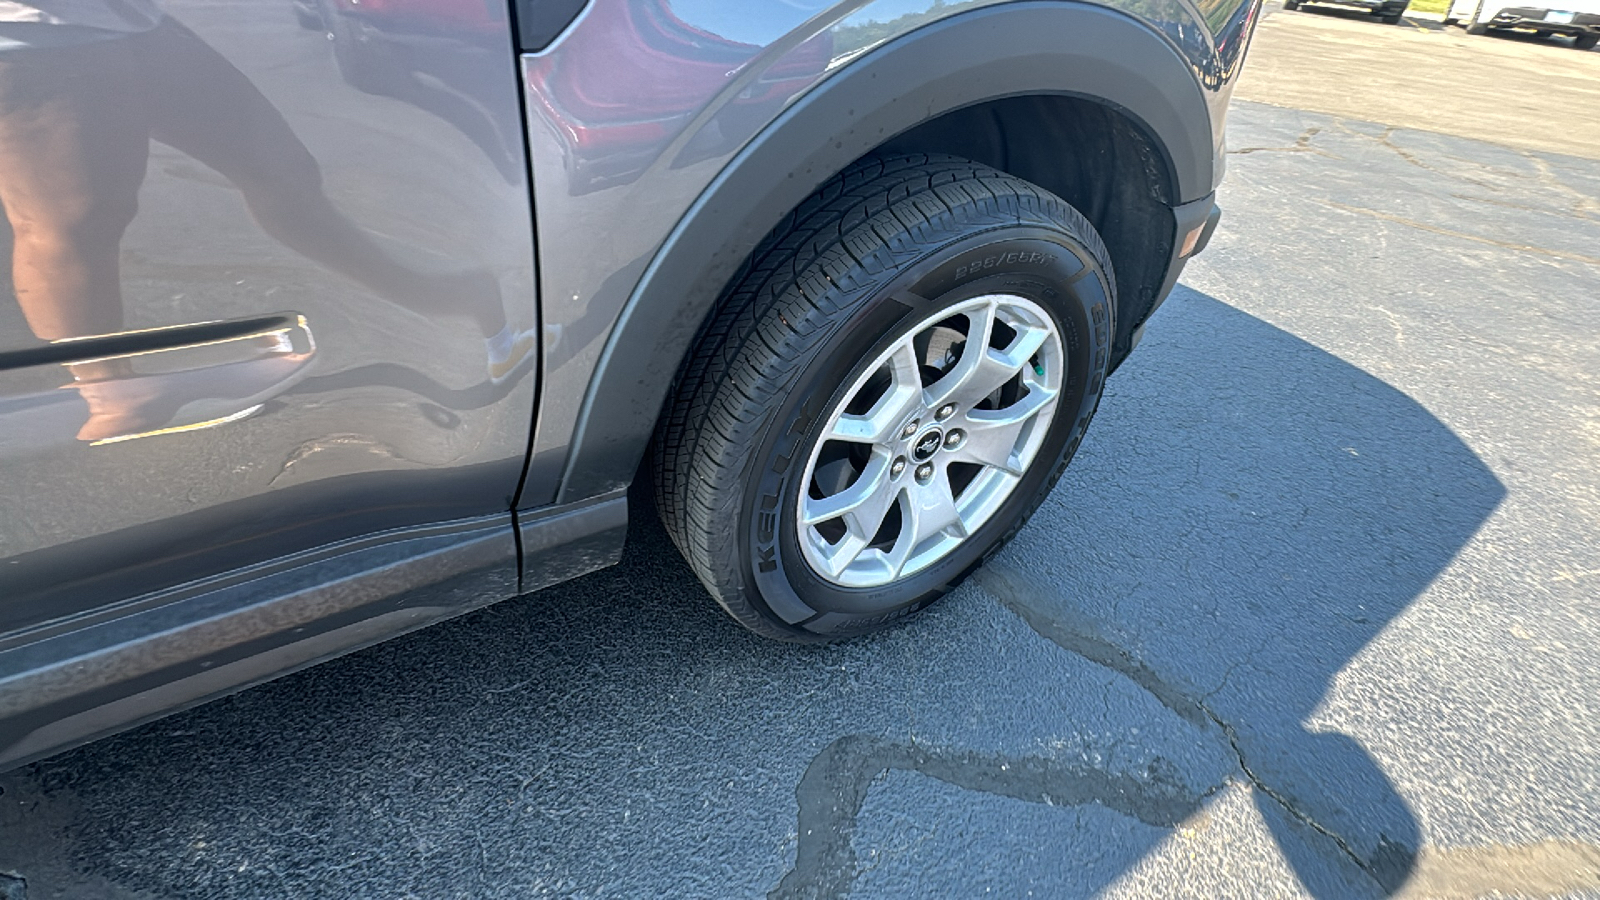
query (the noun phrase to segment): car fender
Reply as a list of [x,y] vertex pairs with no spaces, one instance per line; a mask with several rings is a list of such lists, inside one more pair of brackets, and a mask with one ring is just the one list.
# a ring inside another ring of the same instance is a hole
[[557,502],[566,503],[626,487],[634,476],[675,373],[723,288],[764,235],[829,177],[894,136],[949,111],[995,99],[1036,93],[1084,96],[1117,108],[1145,129],[1164,156],[1180,201],[1196,200],[1212,193],[1217,172],[1210,112],[1197,74],[1167,39],[1141,20],[1103,7],[1071,2],[996,5],[939,20],[873,49],[842,66],[792,104],[743,147],[696,200],[646,266],[612,330],[587,391],[570,445]]

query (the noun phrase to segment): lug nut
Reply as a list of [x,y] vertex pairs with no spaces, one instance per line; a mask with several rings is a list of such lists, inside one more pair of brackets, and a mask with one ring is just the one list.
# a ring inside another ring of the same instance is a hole
[[906,439],[912,437],[917,431],[920,425],[920,420],[913,419],[904,426],[901,433],[901,438]]
[[907,464],[904,457],[899,457],[892,462],[890,472],[892,478],[898,478],[904,471]]
[[944,448],[948,450],[954,450],[960,447],[965,439],[965,434],[960,430],[951,430],[944,436]]
[[937,411],[936,416],[940,421],[947,419],[955,413],[956,409],[955,404],[946,404]]
[[934,468],[931,463],[926,463],[921,465],[916,469],[915,476],[918,482],[925,484],[932,479]]

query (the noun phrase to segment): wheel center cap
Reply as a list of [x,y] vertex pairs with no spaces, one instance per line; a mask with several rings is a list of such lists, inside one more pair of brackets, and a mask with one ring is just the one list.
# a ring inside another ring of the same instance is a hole
[[942,431],[936,428],[924,433],[913,445],[911,453],[913,459],[919,463],[926,462],[934,456],[941,446],[943,441]]

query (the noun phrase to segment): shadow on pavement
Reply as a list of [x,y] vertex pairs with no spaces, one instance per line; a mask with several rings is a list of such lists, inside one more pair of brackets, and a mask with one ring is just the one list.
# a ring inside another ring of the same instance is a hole
[[1535,31],[1492,29],[1485,33],[1482,37],[1554,47],[1566,50],[1573,50],[1573,39],[1564,35],[1548,34],[1541,34]]
[[[1383,25],[1387,27],[1402,27],[1409,25],[1426,31],[1442,31],[1445,27],[1441,21],[1407,15],[1403,17],[1403,22],[1398,25],[1384,25],[1376,15],[1362,9],[1341,6],[1319,5],[1303,5],[1295,10],[1278,10],[1278,12],[1291,15],[1298,14],[1312,14],[1352,21],[1367,21],[1374,25]],[[1315,4],[1315,0],[1309,0],[1310,4]]]
[[[890,771],[917,772],[966,796],[1027,801],[1051,830],[1026,836],[1049,861],[995,891],[1029,884],[1054,897],[1090,894],[1112,882],[1230,783],[1248,784],[1286,857],[1314,896],[1349,896],[1340,866],[1380,895],[1404,883],[1420,841],[1417,822],[1380,766],[1354,738],[1308,727],[1335,676],[1441,572],[1501,500],[1503,488],[1468,447],[1421,405],[1369,375],[1279,329],[1196,292],[1180,289],[1110,393],[1078,459],[1026,530],[974,580],[914,623],[875,638],[815,649],[772,645],[741,633],[710,602],[641,505],[622,566],[400,639],[0,777],[0,868],[86,896],[312,896],[740,895],[837,896],[865,887],[859,818]],[[1134,770],[1052,747],[1052,738],[1106,726],[1101,683],[1149,700],[1127,753],[1152,761]],[[956,859],[907,848],[896,864],[926,894],[975,885],[998,832],[966,829]],[[1027,754],[940,740],[941,722],[1000,734]],[[1175,727],[1230,764],[1197,782],[1172,761],[1193,754]],[[1096,830],[1127,822],[1112,841]]]
[[[1162,340],[1160,367],[1137,365],[1116,381],[1104,407],[1119,425],[1100,423],[1079,459],[1032,523],[976,580],[1041,635],[1092,662],[1123,674],[1179,716],[1211,727],[1229,744],[1281,849],[1313,894],[1339,896],[1337,884],[1321,889],[1304,840],[1288,834],[1291,824],[1309,828],[1333,855],[1348,857],[1387,894],[1405,884],[1421,840],[1416,820],[1376,761],[1352,737],[1306,728],[1335,675],[1447,565],[1503,497],[1504,489],[1471,450],[1421,406],[1374,378],[1282,331],[1197,293],[1180,290],[1156,332],[1185,338]],[[868,783],[891,769],[914,771],[960,786],[1056,805],[1096,802],[1168,828],[1197,811],[1206,798],[1174,796],[1173,784],[1157,777],[1130,785],[1070,761],[1015,760],[1003,775],[1000,761],[979,756],[963,761],[920,748],[882,745],[851,735],[828,747],[801,784],[800,864],[785,883],[786,895],[807,896],[812,885],[845,885],[857,859],[838,837],[851,831]]]

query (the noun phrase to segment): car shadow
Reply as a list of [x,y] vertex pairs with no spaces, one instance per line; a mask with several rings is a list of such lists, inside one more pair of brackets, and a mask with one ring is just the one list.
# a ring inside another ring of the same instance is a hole
[[[974,581],[1057,646],[1129,679],[1174,713],[1217,735],[1230,749],[1285,857],[1312,893],[1342,897],[1348,887],[1322,884],[1324,859],[1308,860],[1308,852],[1350,860],[1383,894],[1397,891],[1411,874],[1420,842],[1418,823],[1382,768],[1355,738],[1306,725],[1324,701],[1332,679],[1440,573],[1503,498],[1505,489],[1463,442],[1415,401],[1335,357],[1210,298],[1181,289],[1156,330],[1162,366],[1140,358],[1133,374],[1114,380],[1106,406],[1121,424],[1137,408],[1134,427],[1097,426],[1094,438],[1026,530]],[[1158,777],[1134,781],[1070,759],[1011,758],[871,740],[854,734],[829,746],[802,783],[799,863],[785,882],[784,896],[808,896],[813,885],[843,885],[859,861],[838,836],[851,833],[868,785],[891,770],[914,771],[956,786],[1054,805],[1097,803],[1166,829],[1194,815],[1207,801]],[[1187,325],[1199,326],[1182,339],[1167,337]]]
[[1566,50],[1575,49],[1572,45],[1573,39],[1563,35],[1546,35],[1542,36],[1536,32],[1500,29],[1492,29],[1479,37],[1490,38],[1545,46],[1556,47]]
[[[931,896],[982,884],[1003,895],[1089,896],[1118,879],[1231,785],[1247,788],[1304,888],[1317,896],[1389,895],[1407,880],[1421,839],[1415,815],[1362,742],[1315,723],[1336,677],[1430,585],[1495,509],[1505,491],[1472,449],[1414,399],[1319,348],[1213,298],[1180,287],[1110,392],[1077,460],[1019,537],[968,584],[912,623],[871,638],[815,648],[771,644],[739,632],[709,601],[641,500],[621,566],[486,609],[0,777],[0,869],[86,896],[418,895],[521,896],[537,894],[824,897],[882,893],[895,882]],[[959,809],[999,804],[993,818],[962,819],[952,843],[888,841]],[[1115,753],[1080,753],[1081,741],[1115,730]],[[993,851],[1006,838],[1038,850],[1020,864]],[[1009,836],[1022,807],[1035,831]],[[902,802],[886,839],[881,811]]]

